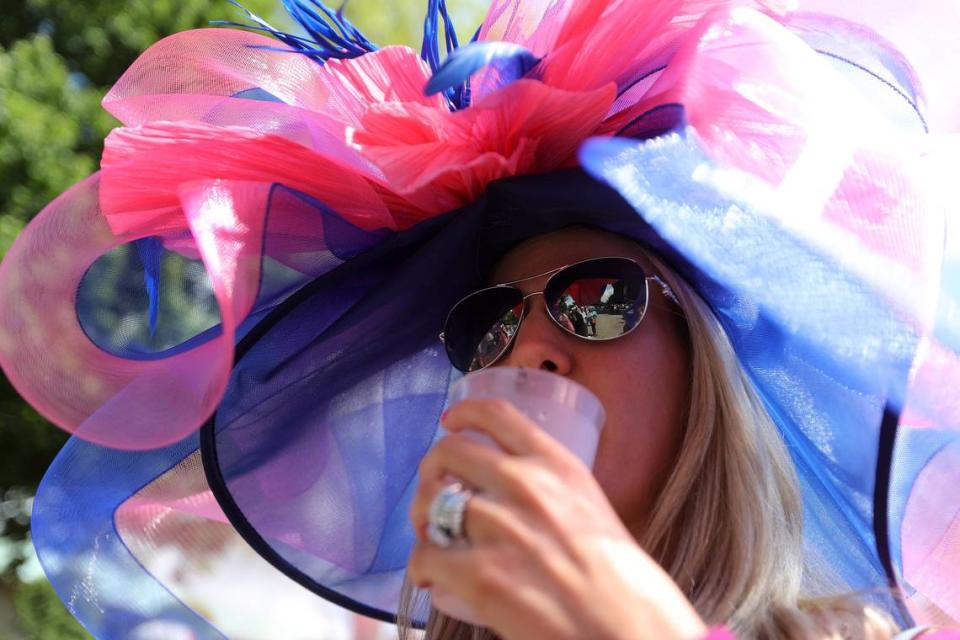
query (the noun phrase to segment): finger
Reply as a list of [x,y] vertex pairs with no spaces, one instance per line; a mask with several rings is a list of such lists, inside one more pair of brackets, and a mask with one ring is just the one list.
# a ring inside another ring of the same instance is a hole
[[517,461],[504,453],[485,444],[478,443],[465,434],[451,434],[440,440],[436,446],[428,452],[421,462],[419,472],[419,485],[410,507],[410,516],[419,537],[425,540],[425,529],[417,524],[425,522],[431,504],[438,493],[451,482],[451,477],[458,479],[471,488],[489,494],[504,494],[510,491],[509,486],[516,483],[519,472],[513,468]]
[[435,498],[446,485],[450,484],[450,479],[442,480],[425,480],[421,477],[409,511],[409,518],[418,540],[426,542],[428,539],[427,530],[430,506]]
[[479,442],[467,433],[452,433],[441,439],[425,456],[420,463],[419,472],[421,481],[429,481],[454,476],[473,488],[488,491],[495,491],[504,483],[504,474],[512,458],[492,445]]
[[[510,508],[500,501],[488,495],[480,493],[472,496],[465,505],[463,525],[464,535],[471,545],[482,545],[495,540],[520,537],[521,518],[516,513],[511,513]],[[429,522],[429,512],[432,501],[444,486],[439,483],[430,489],[429,494],[416,507],[411,509],[411,522],[420,540],[425,542],[429,540],[426,532]]]
[[534,422],[508,401],[501,399],[467,399],[456,404],[442,416],[441,422],[448,431],[476,430],[486,434],[492,438],[504,452],[516,455],[542,454],[552,452],[563,448]]
[[411,555],[407,571],[411,581],[422,588],[433,588],[460,599],[471,608],[479,612],[491,598],[501,597],[510,590],[509,573],[484,549],[445,549],[430,545],[418,545]]
[[478,559],[482,556],[477,549],[444,549],[428,543],[418,543],[412,551],[407,564],[407,577],[410,582],[419,588],[433,588],[438,587],[446,589],[448,585],[456,581],[455,576],[457,572],[467,573],[470,569],[478,564]]

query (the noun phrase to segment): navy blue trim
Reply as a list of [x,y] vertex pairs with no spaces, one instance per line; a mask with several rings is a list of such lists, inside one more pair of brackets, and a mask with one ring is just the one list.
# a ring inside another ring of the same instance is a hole
[[[228,520],[241,537],[263,558],[279,571],[313,593],[339,606],[364,616],[390,623],[396,624],[396,614],[366,605],[318,583],[277,552],[247,519],[230,492],[220,468],[217,449],[215,413],[200,429],[200,452],[205,475],[211,491]],[[268,332],[295,307],[315,293],[317,289],[328,285],[331,277],[351,278],[357,269],[385,259],[395,252],[401,252],[418,243],[444,225],[456,211],[424,222],[405,233],[386,237],[380,244],[340,265],[320,278],[315,279],[298,290],[274,308],[239,341],[235,349],[234,365]],[[414,628],[425,627],[425,621],[412,620]]]
[[898,87],[866,67],[858,63],[837,54],[819,49],[815,49],[818,53],[834,59],[848,64],[868,74],[888,87],[905,100],[918,117],[925,133],[929,133],[929,127],[922,113],[914,101]]
[[[216,432],[216,413],[200,428],[200,445],[202,466],[211,491],[230,523],[247,544],[259,555],[286,576],[317,595],[339,606],[359,614],[396,625],[396,615],[368,606],[321,585],[282,556],[270,545],[250,522],[232,496],[220,468],[217,449]],[[317,278],[301,288],[275,308],[240,340],[235,349],[234,366],[254,345],[264,335],[294,307],[325,283],[322,278]],[[365,262],[363,255],[334,269],[327,277],[339,270],[351,272],[360,262]],[[375,249],[371,254],[381,254]]]
[[[615,136],[623,136],[624,132],[648,116],[658,111],[670,109],[679,109],[682,113],[684,106],[680,103],[672,102],[670,103],[664,103],[656,106],[635,117],[617,131]],[[675,128],[668,128],[659,134],[665,133],[674,129]]]
[[637,78],[628,84],[619,89],[616,97],[619,98],[632,88],[647,78],[656,73],[663,71],[668,66],[665,64],[651,70]]
[[877,553],[887,576],[892,595],[901,615],[905,621],[911,621],[912,617],[904,604],[891,553],[889,530],[889,497],[894,453],[900,418],[900,412],[889,403],[885,405],[880,427],[875,477],[873,507],[873,524]]
[[263,558],[279,571],[308,590],[334,604],[359,614],[385,622],[396,624],[396,615],[368,606],[321,585],[303,572],[278,553],[259,533],[249,522],[233,498],[220,471],[216,442],[215,414],[201,428],[200,432],[202,465],[210,489],[229,522],[243,539]]

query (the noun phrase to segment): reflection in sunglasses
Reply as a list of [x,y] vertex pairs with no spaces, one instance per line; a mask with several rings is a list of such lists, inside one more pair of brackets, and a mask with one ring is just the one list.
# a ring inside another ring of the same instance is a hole
[[569,284],[563,293],[558,303],[550,310],[553,316],[562,327],[580,336],[607,339],[622,335],[631,325],[629,313],[636,305],[640,291],[633,292],[629,282],[621,279],[599,278],[580,278]]
[[470,365],[471,369],[480,368],[487,366],[497,359],[507,347],[520,322],[519,309],[511,309],[496,323],[485,334],[478,345]]
[[[499,284],[473,293],[460,300],[448,315],[443,336],[448,355],[455,366],[462,371],[473,371],[493,364],[508,351],[523,318],[525,301],[533,295],[542,294],[547,312],[564,331],[587,340],[600,341],[618,338],[630,332],[641,322],[647,306],[648,280],[652,279],[662,286],[667,296],[669,291],[657,276],[647,276],[641,266],[633,259],[618,257],[606,257],[587,260],[523,279]],[[520,282],[550,275],[542,291],[525,294],[515,285]]]

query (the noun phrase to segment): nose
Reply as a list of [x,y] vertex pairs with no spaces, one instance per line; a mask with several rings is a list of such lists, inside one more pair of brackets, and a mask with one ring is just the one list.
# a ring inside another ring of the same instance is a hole
[[542,296],[535,294],[531,299],[526,300],[527,310],[510,350],[498,364],[522,368],[542,369],[561,375],[568,375],[572,368],[572,357],[566,345],[568,338],[547,314]]

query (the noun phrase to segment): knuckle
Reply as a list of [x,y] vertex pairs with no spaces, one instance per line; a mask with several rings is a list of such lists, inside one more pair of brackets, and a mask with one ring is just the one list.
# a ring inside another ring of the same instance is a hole
[[439,440],[427,454],[423,460],[439,461],[440,458],[446,457],[447,456],[451,447],[450,439],[454,436],[448,435]]
[[415,529],[426,522],[426,511],[425,502],[419,499],[415,499],[409,511],[409,518]]
[[494,417],[501,419],[510,416],[516,411],[514,405],[508,400],[500,398],[493,398],[485,401],[485,405],[486,411]]
[[478,600],[487,600],[493,596],[504,591],[507,586],[503,570],[498,563],[491,561],[488,561],[479,563],[474,573],[473,588],[474,594]]
[[525,509],[538,513],[546,512],[551,501],[564,501],[565,497],[558,476],[549,470],[535,464],[525,465],[523,470],[512,470],[515,479],[511,484],[514,499],[523,505]]
[[418,468],[420,475],[424,477],[429,475],[436,465],[436,447],[427,452],[420,461]]
[[469,442],[469,437],[462,433],[451,433],[440,440],[437,446],[441,448],[441,452],[445,455],[449,455],[457,453]]
[[469,441],[469,437],[461,433],[452,433],[441,438],[431,451],[432,457],[437,465],[443,464],[443,462],[455,459],[461,455],[466,445]]
[[474,529],[483,529],[486,538],[508,544],[508,548],[516,547],[523,548],[530,539],[531,532],[528,521],[508,506],[495,501],[471,501],[466,523],[469,528],[472,520]]
[[419,463],[418,472],[423,480],[433,480],[445,466],[448,461],[453,457],[459,446],[456,441],[450,442],[452,435],[443,438],[432,447],[424,456]]
[[522,492],[527,481],[525,466],[514,458],[504,457],[497,462],[496,467],[496,471],[511,492]]
[[407,573],[411,580],[415,580],[422,575],[423,567],[423,560],[422,545],[416,544],[408,559]]
[[566,478],[575,478],[585,473],[593,477],[591,472],[578,457],[564,447],[558,447],[548,462],[556,474]]
[[506,517],[497,517],[498,525],[502,533],[502,537],[507,541],[512,549],[525,551],[529,548],[537,545],[531,545],[531,533],[525,522],[518,518],[511,517],[507,514],[502,515]]
[[439,491],[439,487],[434,482],[426,481],[421,481],[411,502],[409,513],[410,518],[414,525],[426,523],[427,515],[431,503]]
[[492,421],[498,421],[509,420],[524,414],[510,401],[503,398],[475,398],[461,401],[457,406],[457,411],[464,410],[464,419],[471,415],[473,419]]
[[465,514],[465,520],[464,525],[469,537],[473,531],[474,533],[494,531],[502,529],[502,519],[496,505],[488,500],[478,499],[474,498],[469,501]]

